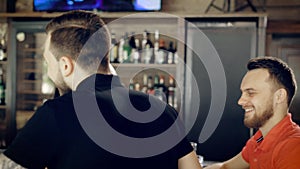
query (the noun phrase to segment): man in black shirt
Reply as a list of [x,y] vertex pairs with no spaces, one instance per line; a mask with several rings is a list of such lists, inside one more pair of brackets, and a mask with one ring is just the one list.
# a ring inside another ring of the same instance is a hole
[[137,169],[152,168],[166,169],[185,168],[192,169],[201,168],[195,153],[185,137],[184,127],[181,123],[176,111],[170,106],[153,97],[140,92],[131,91],[123,86],[109,63],[108,57],[110,45],[109,31],[99,16],[91,12],[79,11],[72,11],[55,18],[46,26],[47,38],[45,45],[44,57],[48,65],[48,75],[59,90],[60,96],[54,99],[46,101],[35,113],[5,152],[0,157],[0,168],[24,168],[45,169],[89,169],[102,168],[106,169],[123,168]]

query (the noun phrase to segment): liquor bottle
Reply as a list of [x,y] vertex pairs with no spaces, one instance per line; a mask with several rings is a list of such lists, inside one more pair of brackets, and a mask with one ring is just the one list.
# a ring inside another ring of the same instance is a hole
[[152,58],[153,54],[153,49],[149,47],[151,46],[149,45],[148,43],[143,51],[143,59],[145,64],[147,64],[151,63]]
[[0,61],[6,61],[7,59],[7,47],[6,38],[7,30],[8,26],[7,23],[1,23],[0,26]]
[[154,84],[154,91],[155,89],[154,95],[160,99],[161,100],[167,102],[167,90],[168,92],[166,85],[165,87],[165,83],[164,76],[160,76],[156,75],[155,77]]
[[134,90],[134,84],[131,78],[129,85],[129,89],[132,90]]
[[173,50],[174,54],[173,58],[174,56],[173,60],[174,64],[177,64],[178,62],[178,57],[177,46],[175,42],[174,52]]
[[144,30],[143,35],[142,44],[142,48],[145,48],[147,44],[148,44],[150,48],[153,48],[153,44],[150,39],[150,33],[146,30]]
[[139,50],[138,52],[139,48],[138,50],[139,46],[139,41],[136,37],[135,39],[135,34],[136,33],[132,32],[129,42],[129,44],[131,48],[131,62],[135,63],[139,63],[140,57]]
[[158,64],[163,64],[167,63],[167,59],[168,53],[167,49],[165,47],[165,42],[162,38],[161,40],[160,38],[159,43],[158,57],[157,60]]
[[174,64],[174,56],[175,50],[174,45],[172,41],[169,42],[168,55],[168,59],[167,63],[170,64]]
[[118,62],[119,63],[123,63],[124,59],[124,51],[123,53],[124,49],[123,50],[124,42],[124,37],[123,37],[119,40],[118,51],[118,58],[117,56],[118,60],[117,58]]
[[155,30],[154,37],[154,63],[158,64],[159,62],[159,53],[158,55],[159,47],[159,31],[157,30]]
[[140,85],[137,81],[134,85],[134,90],[136,91],[140,91],[141,89],[140,90]]
[[116,37],[116,35],[113,31],[111,34],[111,42],[110,57],[110,62],[112,63],[116,63],[118,62],[117,58],[118,52],[118,47]]
[[153,79],[151,75],[149,75],[147,81],[147,93],[150,94],[154,94],[153,81]]
[[168,97],[167,101],[169,105],[174,107],[174,109],[177,104],[176,102],[177,102],[175,95],[175,84],[174,80],[172,76],[170,76],[169,79],[168,93]]
[[4,69],[0,68],[0,105],[5,105],[5,85],[3,75],[3,70]]
[[140,49],[141,51],[140,47],[140,43],[139,39],[135,39],[136,48],[135,49],[133,53],[133,62],[136,63],[140,63],[141,61]]
[[131,54],[131,51],[132,49],[129,43],[129,39],[128,34],[126,31],[124,38],[123,53],[123,58],[124,58],[123,62],[126,63],[131,63],[131,56],[130,58]]
[[152,60],[153,54],[153,44],[150,39],[150,37],[149,39],[150,34],[146,29],[143,33],[142,48],[142,52],[141,50],[142,55],[142,59],[141,57],[143,63],[149,64],[153,59]]
[[6,48],[6,44],[5,39],[1,39],[0,42],[0,61],[6,61],[7,59]]
[[147,74],[143,74],[143,85],[141,91],[145,93],[149,92],[148,91],[148,78]]

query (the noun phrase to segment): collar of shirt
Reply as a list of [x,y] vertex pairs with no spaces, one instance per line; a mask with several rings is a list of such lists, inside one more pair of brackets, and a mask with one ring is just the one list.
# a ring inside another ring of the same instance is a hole
[[288,135],[288,132],[293,130],[293,125],[290,124],[294,124],[292,121],[290,112],[287,116],[271,129],[268,134],[264,137],[263,136],[260,130],[258,130],[256,134],[254,136],[253,142],[256,142],[253,144],[256,144],[256,147],[262,151],[269,151],[269,150],[274,148],[281,140],[285,138],[286,135]]
[[92,89],[93,90],[98,87],[107,87],[111,88],[117,86],[122,86],[121,82],[119,77],[114,75],[94,74],[95,75],[92,75],[83,80],[78,86],[76,90],[88,90]]

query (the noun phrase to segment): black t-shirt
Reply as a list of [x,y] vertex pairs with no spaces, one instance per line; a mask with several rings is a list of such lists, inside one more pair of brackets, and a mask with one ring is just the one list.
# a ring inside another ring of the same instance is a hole
[[36,112],[21,131],[18,134],[16,138],[4,153],[8,157],[17,163],[27,168],[39,169],[43,169],[47,166],[48,169],[90,169],[101,168],[105,169],[126,168],[130,169],[151,168],[173,169],[178,168],[178,159],[192,151],[192,147],[185,137],[184,128],[179,119],[177,112],[171,107],[153,97],[140,92],[130,91],[121,85],[119,78],[117,76],[96,74],[90,77],[85,80],[78,86],[76,91],[68,93],[62,96],[46,102]]

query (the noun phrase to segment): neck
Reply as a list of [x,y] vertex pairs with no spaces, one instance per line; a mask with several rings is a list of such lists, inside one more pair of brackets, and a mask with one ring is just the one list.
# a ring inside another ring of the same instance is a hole
[[259,129],[262,133],[262,134],[264,137],[269,133],[271,129],[275,126],[281,121],[288,115],[288,110],[286,107],[284,110],[284,108],[280,110],[280,108],[275,109],[273,110],[279,110],[277,111],[272,112],[274,113],[272,117],[261,127]]
[[71,86],[71,89],[74,90],[75,90],[80,83],[85,79],[90,76],[94,74],[102,74],[109,75],[111,74],[116,75],[116,71],[115,70],[112,66],[113,65],[109,65],[109,69],[103,70],[105,69],[98,69],[97,71],[93,72],[88,72],[78,67],[76,70],[76,73],[74,70],[73,75],[72,77],[67,80],[69,86]]

